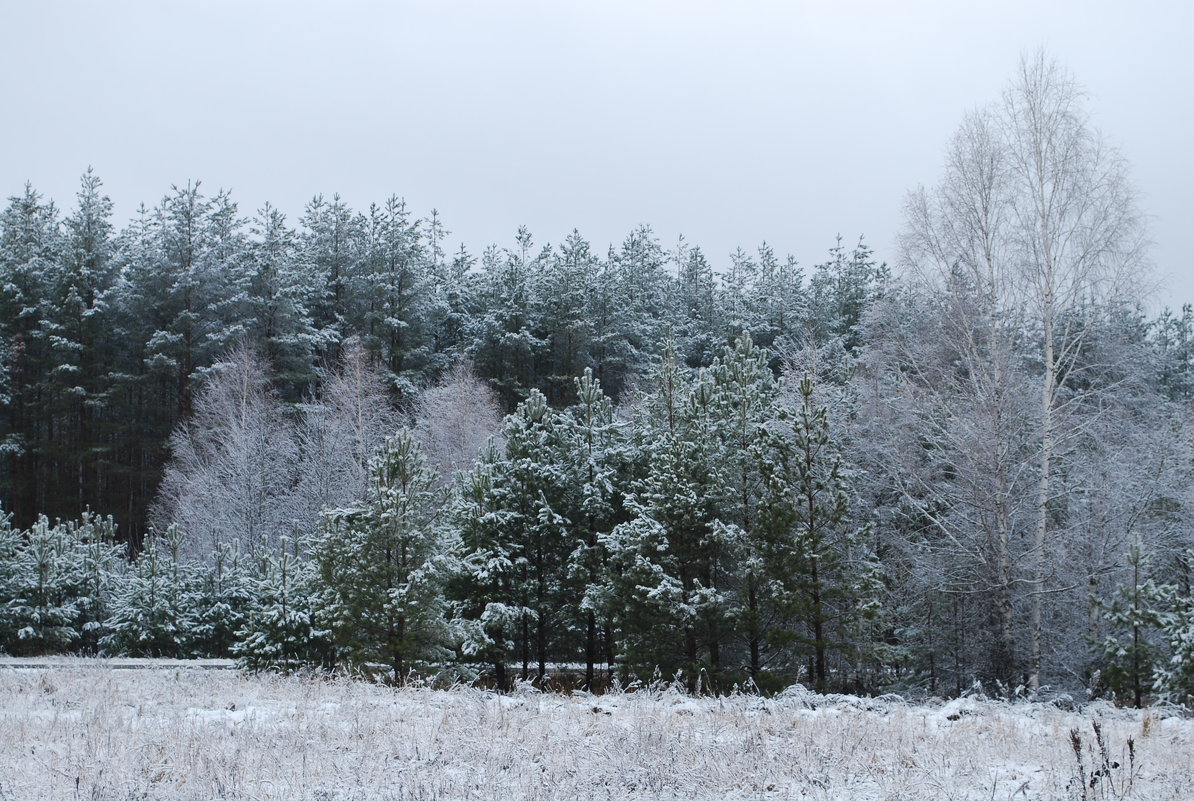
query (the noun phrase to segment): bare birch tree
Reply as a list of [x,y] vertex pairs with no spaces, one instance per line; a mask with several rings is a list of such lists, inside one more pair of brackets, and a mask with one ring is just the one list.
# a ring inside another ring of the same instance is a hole
[[351,340],[345,343],[340,363],[327,375],[318,398],[304,406],[298,433],[302,456],[299,466],[293,514],[299,523],[296,534],[300,539],[314,534],[323,510],[347,507],[363,498],[368,484],[368,465],[375,452],[398,428],[398,415],[391,404],[379,370],[359,341]]
[[170,440],[171,457],[150,517],[160,532],[174,523],[185,533],[184,552],[198,558],[210,558],[224,547],[235,547],[245,552],[276,548],[292,531],[291,501],[298,453],[292,423],[269,389],[265,359],[250,348],[241,345],[213,367],[195,400],[194,415],[177,429]]
[[1122,158],[1090,124],[1080,88],[1063,69],[1041,52],[1022,59],[1016,76],[999,104],[969,115],[953,139],[943,180],[935,190],[914,192],[908,203],[907,230],[902,240],[904,261],[920,274],[935,280],[949,298],[961,287],[980,303],[971,315],[958,317],[951,335],[977,358],[966,360],[973,389],[995,394],[1015,383],[1008,369],[1023,369],[1020,357],[1034,363],[1039,403],[1032,443],[1031,465],[1036,483],[1030,573],[1027,579],[1029,656],[1028,684],[1039,687],[1043,648],[1042,615],[1047,594],[1056,591],[1047,560],[1047,546],[1057,527],[1057,500],[1061,492],[1057,461],[1074,433],[1067,386],[1080,360],[1095,311],[1110,301],[1125,299],[1128,285],[1139,287],[1144,264],[1145,234]]
[[429,467],[436,472],[441,485],[448,483],[458,471],[470,470],[487,444],[495,438],[500,438],[503,420],[496,393],[474,373],[471,361],[461,361],[451,368],[437,384],[422,391],[414,405],[412,434],[425,455]]

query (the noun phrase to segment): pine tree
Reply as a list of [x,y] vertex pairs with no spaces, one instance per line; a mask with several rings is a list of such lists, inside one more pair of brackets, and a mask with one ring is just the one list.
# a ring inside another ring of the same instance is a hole
[[4,342],[9,401],[0,410],[0,486],[9,500],[7,504],[18,526],[30,526],[50,503],[52,463],[49,452],[56,421],[47,399],[54,361],[50,331],[46,330],[46,314],[52,303],[55,265],[60,262],[62,243],[58,213],[53,203],[48,203],[27,183],[22,195],[9,198],[9,204],[0,214],[0,335]]
[[567,577],[566,604],[576,626],[584,631],[585,687],[592,689],[595,677],[595,665],[604,653],[607,662],[612,662],[611,621],[607,611],[612,605],[612,599],[603,596],[609,565],[609,555],[602,541],[623,518],[623,497],[628,457],[622,422],[616,417],[612,401],[606,396],[591,369],[586,368],[582,376],[575,380],[577,403],[568,410],[562,424],[562,451],[568,483],[574,491],[569,496],[569,536],[573,544],[567,559]]
[[868,529],[856,526],[852,519],[850,490],[839,447],[830,428],[828,407],[817,399],[815,378],[806,374],[797,384],[798,404],[790,411],[783,438],[764,478],[768,497],[760,504],[762,537],[769,589],[782,621],[769,632],[774,642],[792,647],[808,657],[808,672],[818,691],[826,691],[830,683],[830,652],[850,646],[850,624],[873,611],[876,565],[864,542]]
[[454,621],[461,635],[461,656],[467,661],[493,665],[493,682],[499,691],[506,690],[509,681],[508,668],[512,653],[514,629],[525,610],[514,603],[514,542],[508,535],[497,507],[498,497],[494,490],[494,470],[499,458],[498,450],[492,444],[481,453],[473,471],[464,477],[453,514],[453,525],[460,532],[459,555],[461,566],[450,586]]
[[104,409],[107,404],[110,385],[103,368],[113,357],[116,344],[112,339],[111,292],[116,280],[111,237],[112,202],[101,193],[102,181],[89,169],[82,178],[75,211],[64,220],[63,252],[52,273],[44,303],[42,329],[50,344],[52,364],[47,380],[45,404],[53,422],[53,438],[45,445],[46,457],[54,465],[50,469],[51,491],[58,501],[42,511],[72,517],[108,501],[101,492],[106,478],[103,458],[112,446],[104,440]]
[[399,401],[413,396],[429,376],[431,336],[428,329],[431,279],[419,220],[413,219],[403,200],[391,196],[383,206],[372,205],[365,221],[362,257],[355,290],[368,302],[360,330],[367,348],[385,369],[388,385]]
[[834,338],[840,339],[848,352],[854,353],[862,346],[861,325],[865,311],[875,300],[882,296],[889,274],[887,266],[874,260],[873,253],[861,240],[848,253],[839,236],[828,261],[816,266],[809,283],[810,303],[806,325],[813,333],[818,346]]
[[719,522],[725,539],[739,542],[741,558],[738,564],[736,614],[748,648],[748,672],[751,679],[757,681],[763,664],[769,618],[766,565],[769,542],[759,524],[766,512],[759,507],[768,500],[763,486],[768,472],[773,470],[779,444],[771,428],[777,414],[778,385],[768,366],[766,353],[755,346],[748,331],[743,331],[731,347],[726,347],[709,370],[713,381],[716,424],[714,458],[719,465],[726,482],[721,491]]
[[65,652],[76,646],[82,636],[75,625],[77,596],[72,585],[71,545],[63,529],[42,516],[24,534],[15,554],[15,581],[10,581],[8,613],[13,636],[3,647],[15,655],[36,655]]
[[479,289],[483,312],[468,325],[469,347],[478,374],[489,381],[498,393],[505,410],[513,410],[536,385],[535,366],[541,359],[547,344],[537,333],[541,328],[536,320],[532,292],[534,276],[541,268],[540,263],[551,253],[547,249],[532,258],[533,239],[529,231],[524,227],[519,229],[515,248],[502,251],[490,247],[483,255]]
[[336,194],[329,203],[319,194],[308,204],[301,219],[303,230],[299,238],[303,262],[310,266],[316,291],[311,300],[312,321],[319,333],[322,346],[321,354],[333,361],[340,355],[338,349],[341,342],[355,330],[360,333],[358,324],[363,317],[356,304],[364,300],[355,291],[362,246],[362,219]]
[[337,651],[348,664],[359,670],[376,661],[387,665],[395,682],[404,682],[412,671],[444,660],[452,653],[446,648],[449,636],[443,586],[450,569],[449,546],[440,516],[444,497],[409,432],[403,430],[387,440],[370,464],[370,480],[367,498],[358,506],[325,512],[323,531],[311,550],[317,570],[314,580],[315,603],[320,616],[330,628]]
[[315,582],[315,565],[296,556],[288,543],[277,554],[262,556],[256,575],[250,579],[252,602],[243,625],[237,632],[237,641],[231,650],[241,668],[252,671],[278,670],[289,672],[313,666],[330,667],[332,663],[332,649],[329,629],[321,624],[314,604]]
[[295,402],[315,379],[315,355],[325,343],[312,318],[311,307],[319,292],[311,270],[300,261],[294,234],[286,225],[285,216],[267,203],[259,213],[253,233],[258,237],[249,250],[248,303],[252,321],[251,340],[257,343],[274,372],[275,380],[284,398]]
[[249,614],[256,600],[250,559],[226,544],[216,552],[208,564],[197,567],[192,581],[187,584],[181,604],[186,613],[185,626],[186,651],[191,657],[210,658],[227,658],[232,656],[238,640],[238,633],[247,623]]
[[712,268],[699,247],[689,247],[681,240],[676,257],[679,268],[676,290],[676,307],[673,312],[677,318],[676,329],[677,347],[683,353],[687,365],[695,367],[709,365],[720,347],[723,327],[715,277]]
[[592,291],[597,264],[589,243],[574,229],[561,246],[539,264],[539,269],[531,278],[530,292],[536,338],[544,342],[535,370],[539,378],[537,385],[554,407],[562,406],[573,400],[574,378],[592,361],[589,351],[593,328],[586,312],[586,302]]
[[563,516],[567,476],[559,450],[562,421],[561,414],[551,409],[542,393],[532,389],[528,398],[507,418],[503,430],[504,447],[483,465],[485,489],[484,512],[477,520],[470,520],[464,542],[472,584],[489,587],[493,602],[503,604],[506,611],[518,614],[514,630],[505,633],[514,642],[523,680],[531,679],[531,663],[536,664],[535,677],[540,681],[545,677],[547,657],[566,622],[563,596],[569,549],[568,533],[571,522]]
[[713,385],[706,375],[690,381],[677,361],[675,349],[669,346],[655,380],[657,389],[637,427],[636,444],[643,463],[641,476],[633,482],[625,502],[630,518],[602,539],[610,553],[611,569],[603,596],[612,604],[621,661],[642,676],[658,670],[669,676],[683,670],[690,689],[697,689],[702,669],[708,671],[714,684],[722,667],[722,647],[730,631],[730,586],[736,531],[719,524],[718,502],[727,483],[717,464],[709,459],[708,445],[713,441]]
[[171,528],[162,534],[148,538],[143,549],[126,572],[116,574],[111,581],[113,586],[107,635],[100,641],[105,653],[133,656],[177,658],[188,656],[188,610],[185,603],[188,591],[196,580],[195,567],[181,560],[180,551],[183,539],[177,529]]
[[[1160,632],[1166,641],[1170,658],[1155,667],[1153,688],[1161,699],[1194,707],[1194,600],[1188,590],[1184,592],[1176,585],[1166,585],[1158,589],[1154,602],[1156,608],[1160,610],[1158,617]],[[1194,558],[1193,553],[1186,558]]]

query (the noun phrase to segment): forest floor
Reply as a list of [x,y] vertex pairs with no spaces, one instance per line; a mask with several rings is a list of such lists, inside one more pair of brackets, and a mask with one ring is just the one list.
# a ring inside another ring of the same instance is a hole
[[771,699],[745,695],[699,699],[668,691],[563,696],[527,691],[501,695],[474,689],[399,689],[344,680],[245,675],[231,670],[197,670],[167,663],[140,670],[113,669],[102,660],[62,659],[44,665],[6,659],[0,669],[0,800],[244,799],[248,801],[412,801],[436,799],[853,799],[1194,799],[1194,720],[1163,710],[1123,710],[1100,702],[1069,711],[1050,704],[1006,703],[967,698],[923,704],[845,696],[818,696],[798,688]]

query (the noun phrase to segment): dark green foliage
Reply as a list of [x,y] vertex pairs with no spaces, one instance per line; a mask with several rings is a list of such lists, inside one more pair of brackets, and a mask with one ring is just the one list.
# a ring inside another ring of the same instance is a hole
[[443,586],[452,569],[442,513],[445,498],[408,431],[403,430],[383,444],[371,463],[368,496],[357,506],[325,512],[322,530],[313,546],[314,573],[311,584],[314,605],[321,620],[330,628],[332,641],[341,660],[360,670],[372,663],[386,664],[396,682],[404,681],[410,672],[444,660],[451,654]]
[[330,666],[333,660],[330,633],[321,623],[314,604],[314,564],[297,557],[287,548],[277,555],[264,557],[249,584],[253,599],[241,628],[236,632],[238,640],[231,651],[243,668],[254,671],[271,670],[292,671],[313,666]]

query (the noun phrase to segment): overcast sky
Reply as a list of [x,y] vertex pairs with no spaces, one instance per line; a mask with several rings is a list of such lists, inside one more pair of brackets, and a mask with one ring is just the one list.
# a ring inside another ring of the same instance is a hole
[[296,219],[311,196],[339,192],[357,209],[396,193],[420,216],[437,207],[458,242],[477,253],[488,243],[510,244],[518,225],[528,225],[538,243],[557,242],[576,226],[602,251],[640,223],[650,224],[667,247],[682,233],[720,268],[733,247],[755,248],[763,239],[809,266],[822,259],[838,232],[849,242],[864,234],[881,259],[892,260],[906,190],[939,179],[946,143],[967,110],[999,98],[1022,53],[1043,46],[1087,88],[1093,120],[1126,153],[1144,212],[1152,217],[1153,257],[1163,285],[1152,306],[1194,302],[1194,265],[1183,241],[1194,207],[1193,5],[1186,2],[1015,0],[995,2],[726,2],[627,0],[483,2],[61,2],[0,2],[0,193],[15,195],[27,180],[66,209],[88,164],[103,178],[122,224],[142,201],[152,206],[174,185],[196,178],[209,190],[228,187],[246,215],[268,200]]

